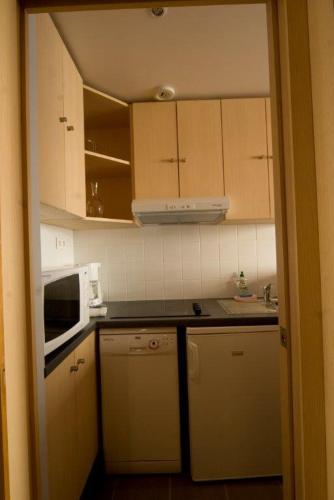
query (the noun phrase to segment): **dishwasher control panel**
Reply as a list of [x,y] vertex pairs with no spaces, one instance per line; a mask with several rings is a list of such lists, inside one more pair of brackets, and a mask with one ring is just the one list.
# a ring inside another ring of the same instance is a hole
[[117,333],[113,330],[100,330],[100,349],[101,355],[105,354],[114,355],[144,355],[171,354],[177,352],[177,337],[176,332],[160,332],[152,329],[151,333],[147,328],[143,331],[137,331],[134,333],[127,333],[123,332]]

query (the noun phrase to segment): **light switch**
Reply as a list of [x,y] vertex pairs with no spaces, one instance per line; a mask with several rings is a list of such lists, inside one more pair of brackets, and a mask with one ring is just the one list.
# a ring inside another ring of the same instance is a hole
[[66,247],[66,240],[58,237],[56,237],[56,249],[62,249]]

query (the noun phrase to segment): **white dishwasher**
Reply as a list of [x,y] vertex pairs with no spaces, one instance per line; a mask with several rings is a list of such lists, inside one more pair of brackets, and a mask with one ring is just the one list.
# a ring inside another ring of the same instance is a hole
[[188,391],[190,438],[191,472],[193,480],[198,481],[281,475],[280,392],[280,380],[279,361],[280,339],[278,326],[251,326],[241,327],[187,328]]
[[177,334],[175,328],[153,328],[131,329],[101,329],[100,332],[103,444],[106,471],[112,473],[146,473],[177,472],[181,469],[179,398]]

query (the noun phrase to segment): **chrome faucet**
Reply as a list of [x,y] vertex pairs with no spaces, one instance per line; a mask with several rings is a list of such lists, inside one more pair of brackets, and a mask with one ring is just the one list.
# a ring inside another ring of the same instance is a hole
[[271,303],[271,288],[272,284],[270,282],[263,287],[264,299],[264,301],[266,305],[270,305]]

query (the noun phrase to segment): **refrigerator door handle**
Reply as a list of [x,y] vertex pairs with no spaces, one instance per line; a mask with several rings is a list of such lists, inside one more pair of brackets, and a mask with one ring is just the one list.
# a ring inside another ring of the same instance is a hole
[[199,375],[199,349],[197,344],[188,340],[188,368],[189,378],[193,380],[198,379]]

